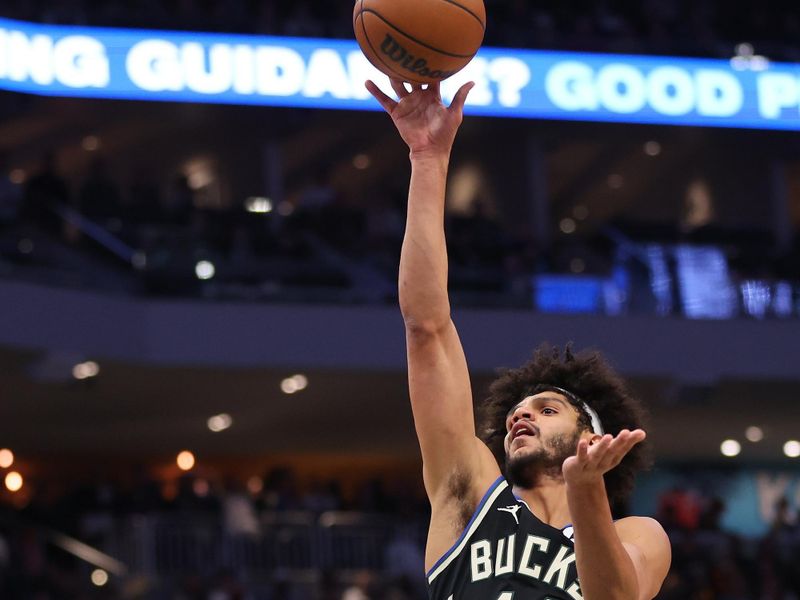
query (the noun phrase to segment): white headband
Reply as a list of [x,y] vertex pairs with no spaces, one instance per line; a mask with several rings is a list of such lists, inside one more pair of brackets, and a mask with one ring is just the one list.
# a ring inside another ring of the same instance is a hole
[[558,392],[562,394],[575,403],[579,405],[582,410],[590,417],[593,434],[604,435],[604,431],[597,413],[582,400],[573,393],[560,387],[547,384],[542,384],[543,391],[550,390]]

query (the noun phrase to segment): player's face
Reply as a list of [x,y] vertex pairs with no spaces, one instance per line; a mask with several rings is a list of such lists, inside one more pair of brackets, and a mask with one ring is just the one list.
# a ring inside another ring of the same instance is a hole
[[532,487],[539,475],[545,473],[556,475],[560,474],[562,465],[565,459],[575,454],[578,442],[582,434],[578,429],[578,411],[560,393],[547,391],[526,398],[509,411],[506,420],[507,435],[505,440],[506,462],[506,473],[511,483],[523,487]]
[[508,412],[506,419],[506,426],[507,434],[504,442],[506,455],[510,458],[518,454],[523,454],[532,449],[540,449],[544,447],[555,437],[573,434],[577,428],[578,412],[564,396],[556,392],[546,391],[525,398]]

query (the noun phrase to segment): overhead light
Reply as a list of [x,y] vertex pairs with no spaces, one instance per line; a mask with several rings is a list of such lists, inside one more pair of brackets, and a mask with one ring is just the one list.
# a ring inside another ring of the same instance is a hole
[[784,453],[787,457],[794,458],[800,457],[800,441],[796,440],[789,440],[784,444],[783,449]]
[[9,468],[14,462],[14,456],[12,451],[6,448],[2,448],[4,449],[0,449],[0,468]]
[[74,366],[72,372],[74,379],[83,380],[95,377],[99,374],[99,365],[93,361],[87,361],[85,362],[79,363]]
[[727,439],[722,442],[720,448],[722,454],[727,457],[734,457],[738,455],[741,451],[741,445],[738,441],[731,439]]
[[644,145],[644,151],[647,155],[652,157],[657,156],[661,153],[661,145],[659,142],[651,140],[652,141],[647,141]]
[[291,377],[283,379],[281,383],[281,390],[286,394],[293,394],[306,388],[308,384],[308,380],[306,376],[301,374],[298,374]]
[[297,374],[292,377],[298,390],[302,390],[306,388],[308,384],[308,380],[306,376],[302,374]]
[[210,159],[203,157],[198,157],[187,162],[183,167],[182,171],[185,176],[190,189],[196,191],[206,187],[215,181],[215,175],[213,165]]
[[742,70],[761,71],[766,70],[769,66],[770,62],[767,57],[756,53],[752,44],[745,42],[735,45],[735,54],[730,60],[731,67],[735,70],[744,71]]
[[226,413],[220,413],[222,414],[215,415],[209,418],[207,422],[208,429],[214,432],[220,432],[229,428],[232,424],[232,417]]
[[565,218],[560,221],[559,226],[561,231],[566,234],[571,234],[575,232],[576,228],[576,224],[574,220],[570,218]]
[[263,214],[270,213],[273,209],[273,203],[269,198],[263,197],[255,197],[248,197],[245,201],[245,208],[247,212],[259,214]]
[[184,471],[189,471],[194,467],[195,463],[195,458],[193,454],[189,451],[183,451],[178,454],[176,461],[179,468]]
[[195,272],[198,279],[203,280],[208,280],[214,277],[215,273],[215,268],[214,264],[209,261],[203,260],[197,263],[195,267]]
[[90,578],[93,584],[98,587],[101,587],[107,584],[109,579],[108,573],[102,569],[96,569],[92,571]]
[[756,426],[748,426],[745,432],[745,437],[751,442],[755,443],[759,442],[763,439],[764,435],[763,431],[760,427]]
[[583,273],[585,269],[585,263],[583,259],[579,258],[573,258],[570,262],[570,268],[571,272],[576,274]]
[[15,471],[10,471],[6,476],[4,482],[6,487],[9,491],[13,493],[19,491],[23,486],[24,482],[23,478],[21,474]]

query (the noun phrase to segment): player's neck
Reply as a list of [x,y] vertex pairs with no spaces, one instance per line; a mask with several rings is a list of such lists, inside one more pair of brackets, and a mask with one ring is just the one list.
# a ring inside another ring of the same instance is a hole
[[556,528],[560,529],[572,522],[567,502],[566,487],[563,481],[547,477],[543,477],[538,481],[537,485],[531,488],[513,487],[514,494],[525,502],[536,517],[541,521]]

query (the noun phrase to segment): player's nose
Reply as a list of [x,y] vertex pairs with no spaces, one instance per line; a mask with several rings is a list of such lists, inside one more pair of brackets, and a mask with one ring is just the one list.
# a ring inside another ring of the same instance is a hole
[[519,406],[514,412],[512,416],[512,424],[517,422],[522,419],[531,420],[533,417],[533,413],[529,407],[523,406]]

